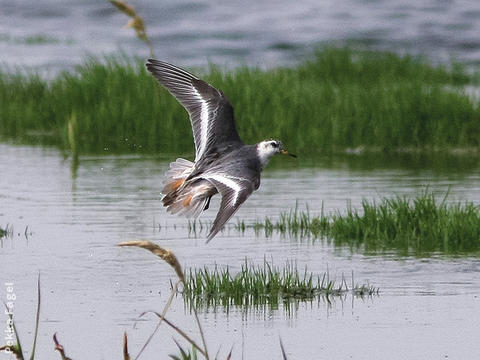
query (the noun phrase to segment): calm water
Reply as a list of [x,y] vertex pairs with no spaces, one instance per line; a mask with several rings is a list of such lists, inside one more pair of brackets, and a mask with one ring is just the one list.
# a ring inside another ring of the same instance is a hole
[[[319,44],[329,43],[340,44],[348,43],[401,52],[425,54],[436,62],[448,61],[452,56],[463,61],[478,64],[480,57],[480,2],[469,0],[326,0],[322,1],[302,0],[293,2],[288,0],[267,1],[239,0],[224,2],[214,1],[168,0],[164,1],[132,0],[139,14],[144,17],[157,57],[187,66],[203,66],[210,62],[221,65],[232,66],[243,64],[273,67],[283,64],[292,64],[304,59]],[[17,0],[0,0],[0,62],[12,67],[21,66],[39,67],[41,71],[54,72],[81,63],[86,55],[117,54],[120,49],[127,54],[146,58],[148,54],[147,46],[134,37],[133,31],[123,27],[129,20],[106,1],[88,0],[41,0],[37,1]]]
[[[230,308],[227,316],[224,310],[199,312],[212,354],[220,347],[223,355],[234,345],[234,358],[240,360],[243,346],[245,359],[277,359],[281,357],[278,337],[282,337],[290,359],[338,358],[369,359],[471,359],[480,357],[478,330],[480,322],[480,258],[450,258],[439,255],[428,258],[399,257],[394,254],[364,255],[324,244],[274,235],[267,239],[249,231],[240,235],[231,227],[206,245],[204,232],[196,237],[188,232],[186,219],[167,215],[160,205],[161,178],[170,157],[110,156],[81,158],[76,178],[72,178],[70,162],[55,150],[2,144],[0,148],[0,225],[12,224],[14,235],[0,241],[0,299],[7,297],[4,282],[13,282],[16,295],[15,315],[25,348],[30,348],[36,299],[36,276],[41,271],[42,307],[38,348],[39,359],[54,358],[52,336],[55,331],[71,358],[121,358],[122,331],[129,333],[131,353],[135,355],[156,323],[152,317],[137,322],[139,313],[148,310],[161,310],[169,294],[169,281],[175,276],[168,266],[144,250],[119,248],[114,245],[125,240],[145,239],[153,241],[174,251],[185,267],[228,265],[237,270],[246,258],[261,264],[265,256],[281,266],[289,259],[319,275],[329,269],[330,277],[338,280],[354,271],[356,280],[361,283],[369,282],[381,289],[380,297],[336,299],[329,307],[324,301],[298,305],[295,311]],[[294,159],[278,158],[265,173],[261,187],[243,206],[236,217],[248,222],[292,209],[298,201],[300,208],[308,204],[313,213],[318,212],[323,202],[326,211],[342,211],[350,204],[357,207],[363,198],[371,199],[398,194],[416,195],[427,186],[442,195],[450,186],[452,200],[468,200],[480,203],[479,166],[463,166],[459,160],[446,167],[434,162],[407,166],[401,161],[377,164],[357,158],[347,159],[320,159],[314,164],[297,166]],[[163,326],[146,353],[144,359],[163,358],[176,351],[171,331]],[[168,315],[170,320],[198,338],[192,318],[178,296]],[[213,220],[218,201],[201,218],[206,221]]]

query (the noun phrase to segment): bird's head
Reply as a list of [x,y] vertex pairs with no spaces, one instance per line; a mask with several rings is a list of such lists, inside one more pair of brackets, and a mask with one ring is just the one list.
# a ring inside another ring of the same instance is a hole
[[257,144],[257,153],[263,168],[265,166],[273,155],[278,154],[289,155],[296,158],[296,155],[292,154],[285,150],[284,146],[282,142],[278,140],[266,140]]

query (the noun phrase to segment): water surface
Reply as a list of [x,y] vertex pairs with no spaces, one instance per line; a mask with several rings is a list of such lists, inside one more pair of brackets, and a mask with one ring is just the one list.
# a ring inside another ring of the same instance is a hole
[[[301,0],[294,3],[286,0],[261,2],[249,0],[221,2],[206,0],[200,1],[182,0],[168,1],[136,0],[130,2],[144,19],[157,57],[186,66],[204,66],[211,62],[220,65],[232,66],[243,65],[269,67],[295,64],[304,59],[321,43],[348,44],[404,53],[425,54],[434,62],[447,62],[452,57],[465,62],[478,64],[480,57],[480,21],[480,2],[464,0],[401,0],[373,0],[321,1]],[[148,47],[136,38],[132,30],[124,27],[128,19],[107,1],[85,0],[79,1],[69,0],[60,2],[52,0],[29,1],[23,0],[0,0],[0,62],[11,67],[24,66],[39,68],[43,72],[54,72],[80,64],[86,55],[116,54],[122,49],[126,54],[145,58],[149,56]]]
[[[281,356],[278,339],[281,335],[290,359],[325,358],[380,359],[408,359],[431,358],[468,359],[480,357],[480,347],[477,337],[480,318],[480,260],[476,257],[450,257],[440,254],[427,258],[400,257],[393,253],[378,255],[357,253],[318,241],[313,243],[307,239],[294,239],[276,234],[268,238],[250,231],[240,234],[231,226],[205,245],[205,230],[197,235],[190,233],[185,219],[168,215],[160,205],[161,178],[171,156],[100,156],[82,157],[76,175],[72,179],[71,163],[56,150],[1,144],[0,149],[0,225],[12,224],[15,233],[0,242],[0,283],[13,282],[16,294],[15,315],[25,349],[31,341],[36,300],[36,276],[41,271],[42,306],[38,347],[39,359],[52,358],[54,331],[72,358],[121,358],[123,330],[129,334],[131,353],[135,355],[156,323],[152,315],[138,322],[139,314],[147,310],[161,311],[169,294],[170,280],[176,279],[173,270],[145,250],[120,248],[114,245],[122,241],[140,239],[150,240],[174,251],[185,267],[230,266],[233,271],[240,268],[246,258],[260,265],[265,257],[281,267],[289,259],[319,275],[328,270],[331,278],[340,281],[343,273],[349,279],[352,270],[358,283],[368,282],[380,288],[380,296],[363,298],[336,298],[330,305],[323,300],[299,304],[289,309],[255,309],[201,310],[200,315],[212,354],[221,346],[221,355],[234,346],[234,358],[241,358],[242,348],[246,359],[277,358]],[[468,200],[480,204],[479,166],[438,166],[438,160],[411,167],[400,161],[374,163],[353,158],[318,159],[307,164],[296,165],[293,159],[279,158],[265,171],[261,187],[243,206],[231,223],[241,219],[248,222],[308,204],[312,213],[319,213],[322,203],[326,212],[343,211],[349,206],[359,206],[363,198],[374,199],[395,194],[418,195],[428,185],[432,191],[442,195],[450,188],[450,201]],[[171,331],[165,327],[160,330],[144,358],[165,358],[168,353],[176,353]],[[168,313],[170,320],[198,339],[194,321],[179,296]],[[200,218],[207,222],[214,219],[217,201]],[[2,300],[7,295],[4,288],[0,293]]]

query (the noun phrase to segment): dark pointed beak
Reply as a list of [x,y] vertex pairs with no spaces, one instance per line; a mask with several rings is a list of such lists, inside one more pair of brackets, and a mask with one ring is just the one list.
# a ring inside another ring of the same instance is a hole
[[288,155],[292,157],[297,158],[297,155],[290,153],[287,151],[283,149],[279,152],[284,155]]

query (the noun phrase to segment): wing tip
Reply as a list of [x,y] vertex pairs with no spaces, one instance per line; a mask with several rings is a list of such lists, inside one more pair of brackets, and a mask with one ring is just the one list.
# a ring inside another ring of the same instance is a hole
[[214,228],[212,228],[208,236],[207,237],[206,241],[205,243],[207,244],[217,235],[218,231],[219,230],[215,230],[214,232]]
[[167,62],[150,58],[148,58],[145,64],[146,68],[155,75],[165,74],[168,75],[173,75],[179,78],[190,81],[194,80],[200,80],[192,74],[185,70],[177,66]]
[[177,67],[167,62],[151,58],[148,58],[146,64],[145,64],[148,69],[155,69],[156,67],[169,69],[173,68],[177,68]]
[[148,58],[145,64],[145,66],[149,69],[155,66],[162,65],[163,63],[162,61],[151,58]]

